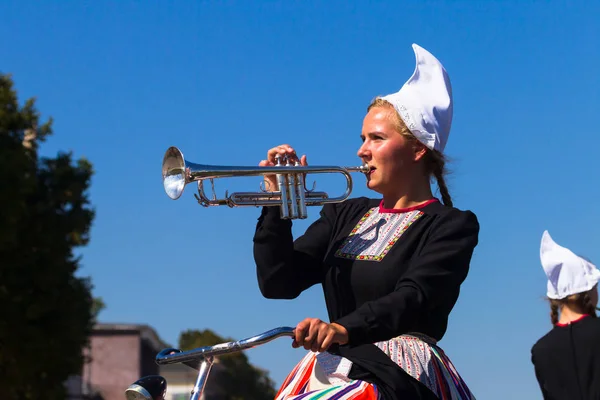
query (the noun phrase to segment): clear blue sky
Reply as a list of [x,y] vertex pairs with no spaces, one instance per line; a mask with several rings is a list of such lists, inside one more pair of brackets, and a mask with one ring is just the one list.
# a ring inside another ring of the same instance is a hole
[[[259,209],[202,208],[195,203],[191,186],[177,202],[168,199],[162,188],[160,169],[163,153],[171,145],[179,146],[189,160],[205,164],[256,165],[271,146],[288,142],[307,155],[310,164],[356,165],[361,124],[367,104],[374,96],[398,90],[412,72],[415,63],[410,43],[416,42],[436,55],[448,69],[454,87],[455,117],[447,151],[453,159],[450,189],[458,208],[473,210],[480,219],[481,233],[472,268],[450,322],[448,333],[441,343],[479,399],[540,399],[529,357],[531,344],[549,329],[548,310],[543,300],[545,280],[538,258],[542,230],[548,229],[556,241],[600,263],[599,170],[598,166],[600,90],[600,2],[435,1],[417,2],[294,2],[135,2],[127,1],[77,2],[5,0],[0,5],[0,69],[13,75],[21,99],[36,95],[42,115],[55,117],[55,135],[42,147],[45,155],[68,149],[91,160],[96,171],[90,195],[97,212],[89,246],[82,250],[82,274],[92,276],[96,294],[107,302],[101,321],[150,324],[166,341],[176,344],[180,330],[211,328],[221,335],[242,338],[280,325],[292,326],[305,317],[326,317],[320,287],[312,288],[294,301],[265,300],[257,290],[251,241]],[[268,369],[278,385],[303,353],[282,339],[247,353],[253,363]],[[258,177],[215,182],[220,197],[227,190],[258,190]],[[342,189],[340,178],[317,176],[317,187],[333,193]],[[293,225],[298,235],[318,216],[318,208],[309,208],[310,219]],[[358,175],[354,196],[369,195]]]

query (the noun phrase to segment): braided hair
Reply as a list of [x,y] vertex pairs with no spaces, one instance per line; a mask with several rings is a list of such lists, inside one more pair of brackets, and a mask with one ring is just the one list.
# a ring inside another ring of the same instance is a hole
[[556,300],[558,299],[550,299],[550,314],[551,322],[554,326],[558,323],[559,317],[559,312],[563,307],[568,306],[580,313],[589,315],[593,317],[597,317],[596,312],[596,307],[592,301],[591,290],[596,290],[596,286],[594,288],[588,291],[571,295],[564,299]]

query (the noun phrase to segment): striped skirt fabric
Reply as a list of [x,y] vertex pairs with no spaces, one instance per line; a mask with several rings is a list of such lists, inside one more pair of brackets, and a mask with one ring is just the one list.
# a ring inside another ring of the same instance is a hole
[[[347,377],[351,364],[349,360],[327,353],[318,353],[308,352],[287,376],[274,400],[346,399],[365,400],[383,400],[375,385],[359,380],[352,380]],[[403,335],[388,341],[381,342],[374,344],[378,347],[406,372],[426,386],[442,400],[474,400],[475,398],[443,350],[437,346],[433,340],[423,335]]]
[[330,387],[314,389],[310,388],[311,379],[314,375],[314,370],[317,363],[317,353],[309,352],[295,367],[286,378],[274,400],[288,400],[333,399],[376,400],[380,399],[378,392],[375,386],[363,381],[355,380],[350,380],[330,385]]

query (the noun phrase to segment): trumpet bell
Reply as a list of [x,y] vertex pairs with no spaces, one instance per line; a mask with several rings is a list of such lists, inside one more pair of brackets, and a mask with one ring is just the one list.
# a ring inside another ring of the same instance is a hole
[[187,183],[186,178],[186,163],[182,152],[177,147],[170,147],[166,152],[163,159],[162,168],[162,175],[164,188],[167,195],[174,200],[179,199],[184,191],[185,187]]

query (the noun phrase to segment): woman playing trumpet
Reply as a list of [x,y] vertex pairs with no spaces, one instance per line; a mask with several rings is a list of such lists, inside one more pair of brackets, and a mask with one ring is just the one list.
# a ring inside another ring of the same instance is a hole
[[[330,322],[308,317],[296,325],[293,346],[311,350],[287,377],[276,399],[346,398],[361,399],[473,399],[471,392],[437,342],[444,336],[449,315],[458,298],[460,287],[467,275],[473,251],[478,242],[479,224],[474,213],[454,208],[444,180],[444,151],[452,120],[452,91],[447,73],[438,60],[423,48],[413,44],[417,69],[398,92],[375,100],[369,107],[363,122],[358,158],[369,165],[366,186],[380,195],[377,199],[357,198],[338,204],[325,205],[318,218],[299,239],[293,240],[290,220],[281,219],[278,208],[264,207],[258,221],[254,239],[254,253],[260,290],[266,298],[292,299],[314,284],[322,284]],[[275,165],[277,155],[298,159],[293,146],[281,145],[269,150],[261,166]],[[437,179],[442,202],[433,196],[430,184],[431,177]],[[277,187],[275,176],[266,176],[268,187]],[[301,156],[300,163],[306,166],[306,156]]]

